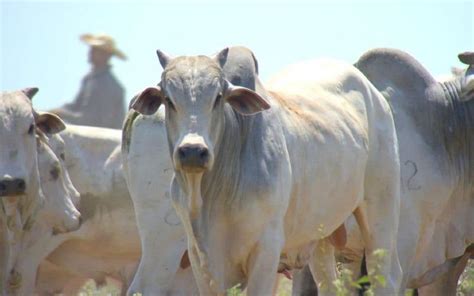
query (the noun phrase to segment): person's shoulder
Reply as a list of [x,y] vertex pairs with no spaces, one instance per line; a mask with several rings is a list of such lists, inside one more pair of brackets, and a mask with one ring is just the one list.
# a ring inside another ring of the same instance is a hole
[[113,73],[114,72],[110,71],[111,70],[107,71],[105,77],[104,77],[109,83],[109,84],[121,89],[122,90],[123,90],[123,86]]

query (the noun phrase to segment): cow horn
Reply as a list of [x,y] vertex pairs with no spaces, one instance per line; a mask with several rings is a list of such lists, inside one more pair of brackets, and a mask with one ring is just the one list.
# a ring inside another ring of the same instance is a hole
[[158,49],[157,48],[156,52],[159,60],[162,67],[165,68],[172,59],[173,58],[169,55]]
[[22,89],[22,91],[31,101],[34,96],[39,90],[37,87],[33,87],[29,88],[26,88]]
[[227,60],[227,57],[229,52],[229,48],[227,47],[226,47],[213,56],[212,57],[213,60],[217,62],[220,66],[222,68],[223,68]]

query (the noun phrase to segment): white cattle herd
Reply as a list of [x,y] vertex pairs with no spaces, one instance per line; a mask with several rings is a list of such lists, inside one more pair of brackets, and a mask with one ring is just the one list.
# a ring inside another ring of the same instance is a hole
[[133,98],[122,131],[65,124],[56,114],[34,110],[31,101],[38,88],[0,93],[0,295],[76,295],[87,280],[92,279],[99,285],[109,281],[119,284],[123,295],[222,295],[237,285],[249,295],[274,295],[279,273],[294,278],[292,295],[334,295],[337,261],[359,277],[362,265],[367,268],[375,295],[404,295],[406,288],[416,289],[419,295],[455,295],[458,278],[474,253],[474,54],[466,51],[458,57],[468,68],[447,81],[437,81],[411,55],[395,49],[376,49],[366,52],[353,65],[329,59],[306,61],[287,67],[262,84],[258,76],[259,65],[253,53],[245,47],[229,47],[212,56],[171,56],[159,50],[157,54],[163,70],[160,82],[140,92]]

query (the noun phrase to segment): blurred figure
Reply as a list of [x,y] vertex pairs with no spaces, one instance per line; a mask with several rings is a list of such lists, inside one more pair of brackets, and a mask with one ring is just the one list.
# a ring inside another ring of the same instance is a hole
[[110,59],[114,56],[125,61],[127,57],[115,46],[115,42],[110,36],[102,35],[85,34],[80,36],[80,40],[90,46],[88,61],[91,65],[91,70],[83,79],[79,92],[74,101],[52,111],[69,123],[92,126],[121,129],[125,113],[124,104],[124,89],[111,71]]

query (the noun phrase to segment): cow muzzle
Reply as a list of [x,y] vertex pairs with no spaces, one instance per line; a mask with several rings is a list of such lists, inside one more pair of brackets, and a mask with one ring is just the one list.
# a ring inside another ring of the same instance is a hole
[[177,149],[177,158],[179,162],[181,169],[186,172],[195,173],[203,172],[209,168],[210,158],[210,153],[208,148],[202,144],[184,144]]
[[64,234],[67,233],[78,230],[81,226],[83,222],[81,215],[79,213],[75,214],[73,218],[66,222],[66,221],[61,224],[63,225],[53,227],[52,230],[52,235]]
[[7,176],[1,179],[0,180],[0,197],[9,196],[16,196],[25,194],[26,188],[26,183],[24,179],[20,178],[15,178]]

